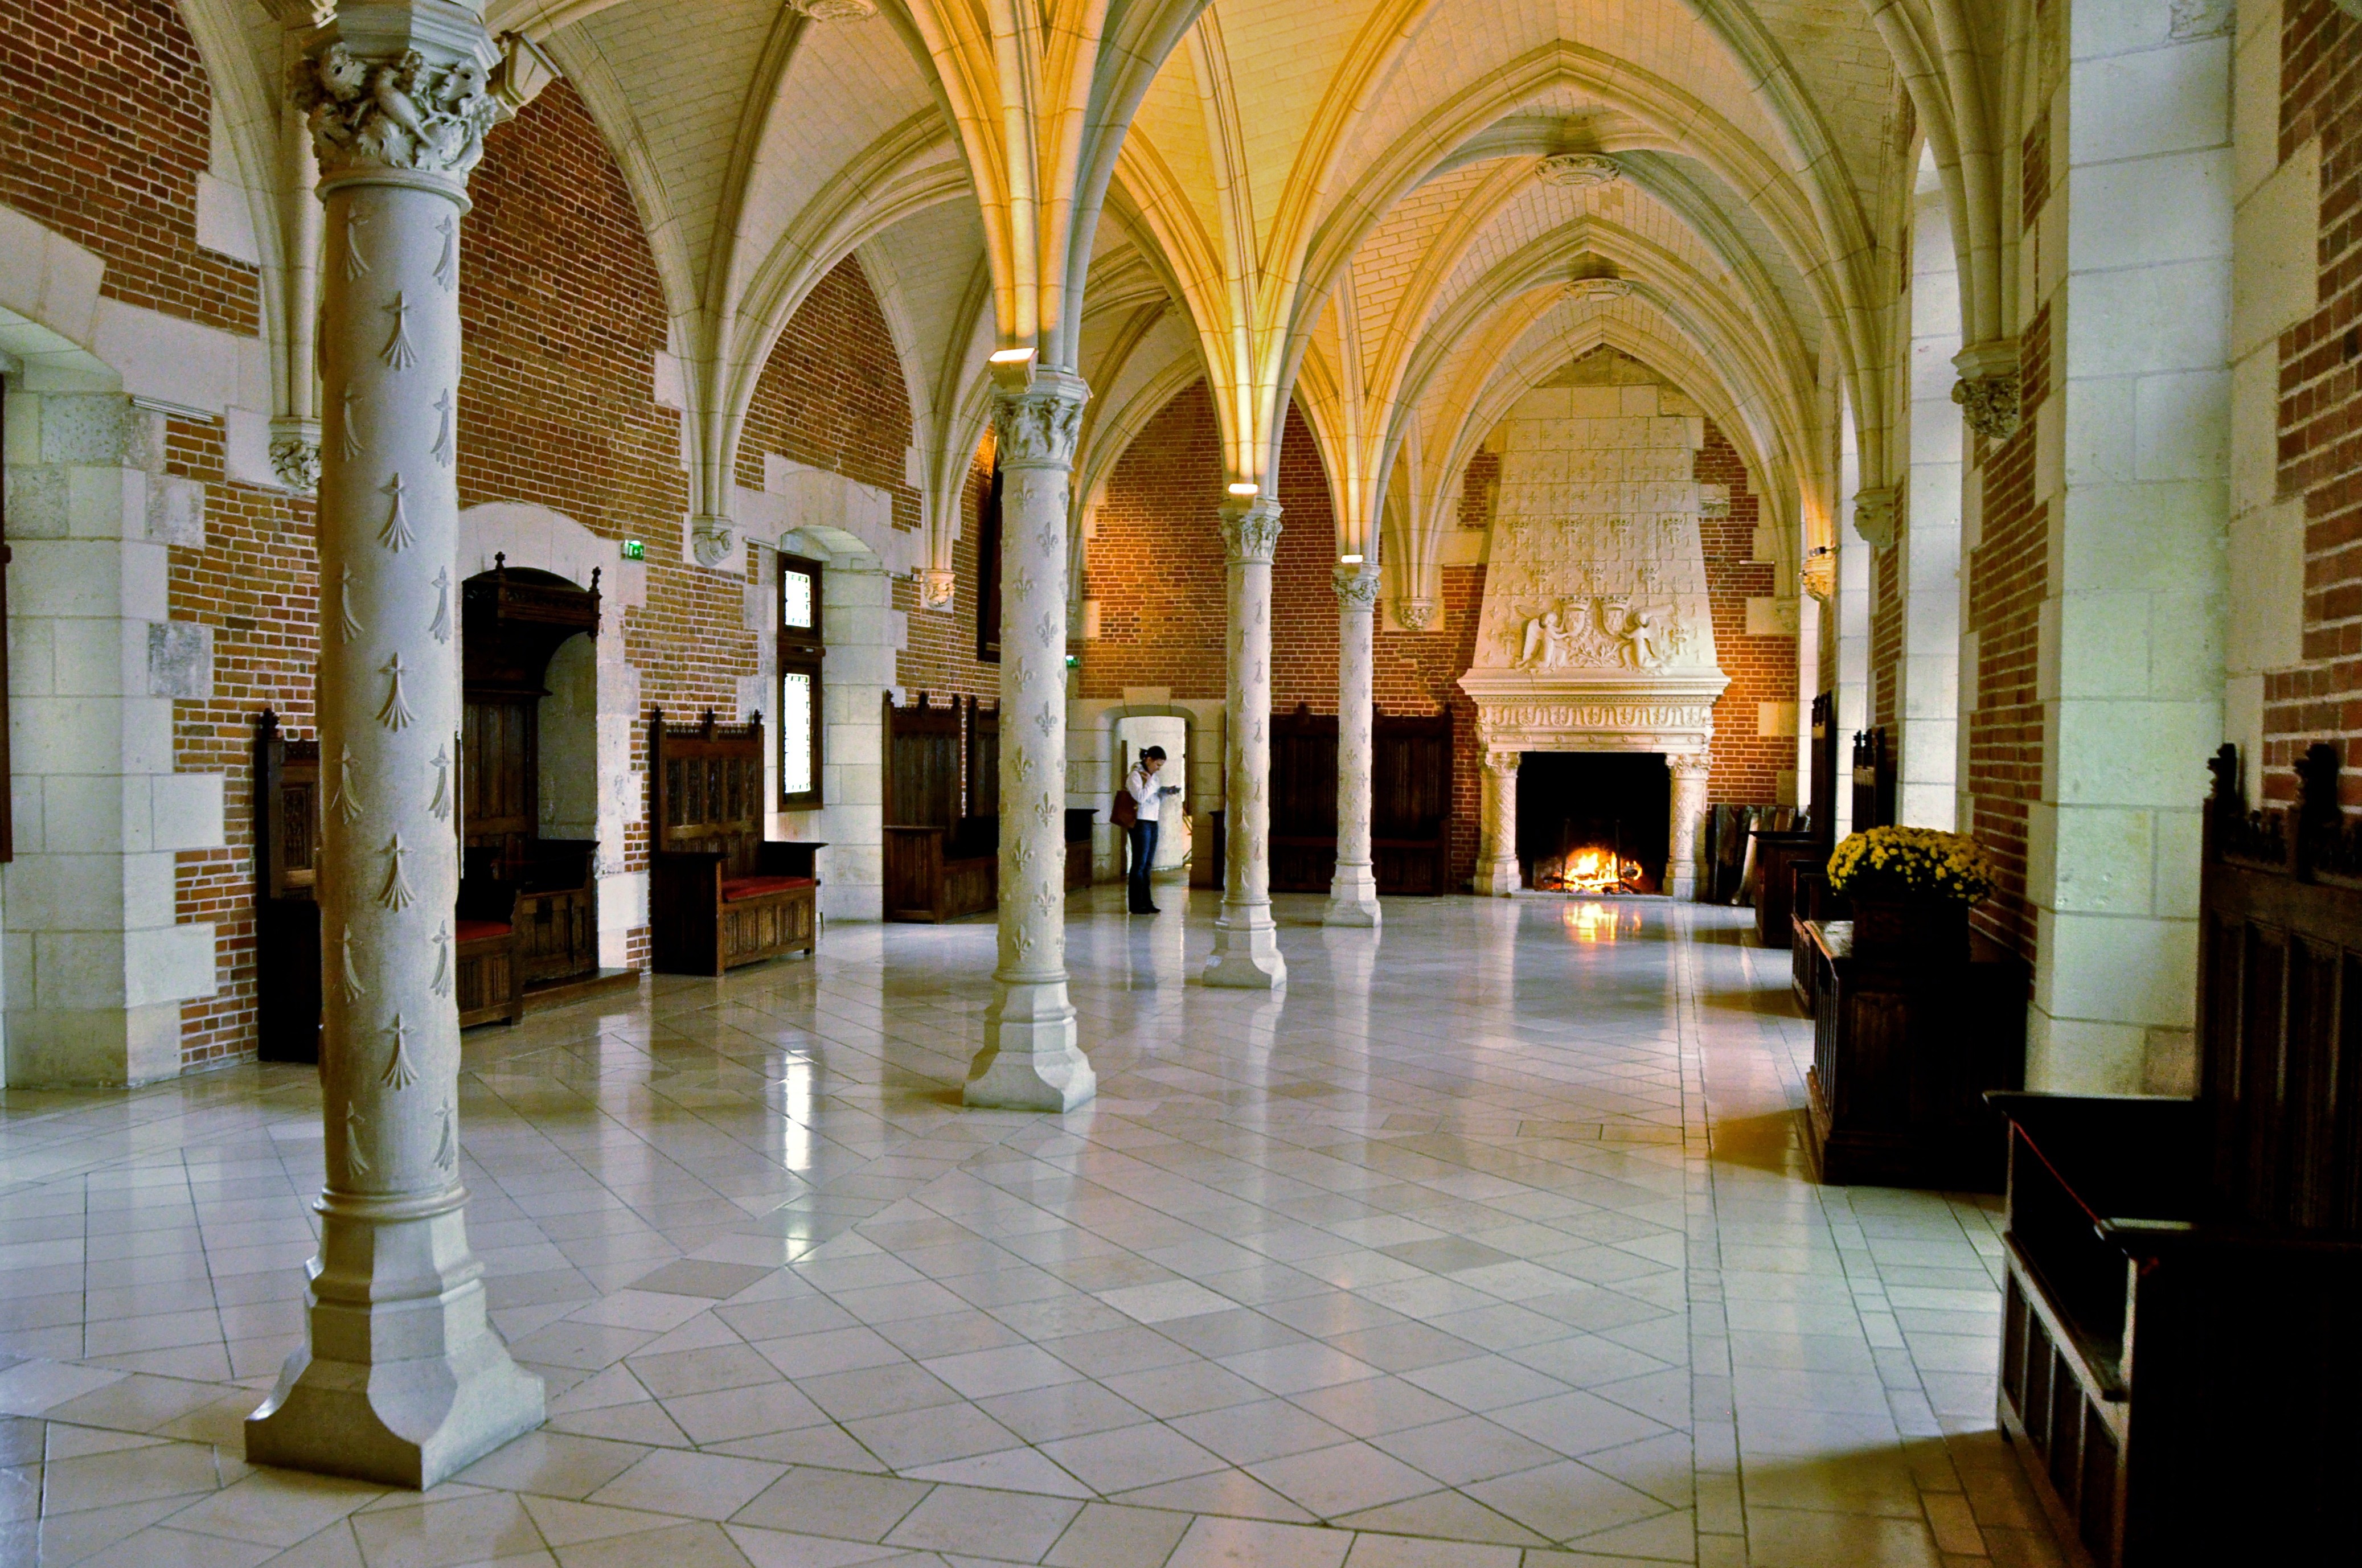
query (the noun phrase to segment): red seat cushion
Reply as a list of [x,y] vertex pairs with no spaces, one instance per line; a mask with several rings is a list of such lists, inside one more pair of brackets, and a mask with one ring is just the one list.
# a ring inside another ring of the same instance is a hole
[[463,944],[473,941],[509,936],[513,929],[509,922],[477,920],[461,920],[456,922],[455,936],[457,941]]
[[736,901],[775,893],[813,887],[813,880],[810,878],[778,876],[758,876],[724,879],[721,885],[721,896],[726,901]]

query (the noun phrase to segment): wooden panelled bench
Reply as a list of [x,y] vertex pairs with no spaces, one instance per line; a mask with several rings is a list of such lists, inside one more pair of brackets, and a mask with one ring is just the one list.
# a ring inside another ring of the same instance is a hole
[[[1394,716],[1378,710],[1373,716],[1372,871],[1381,895],[1440,895],[1449,889],[1452,739],[1451,715]],[[1271,887],[1275,891],[1327,893],[1331,888],[1336,862],[1338,718],[1331,714],[1314,714],[1301,702],[1293,713],[1275,714],[1272,724],[1271,817]]]
[[2010,1122],[2005,1294],[1998,1413],[2059,1531],[2103,1566],[2352,1562],[2357,1535],[2349,1487],[2362,1469],[2362,1341],[2354,1324],[2362,1296],[2362,837],[2338,804],[2338,755],[2319,745],[2301,764],[2296,807],[2248,813],[2232,746],[2218,753],[2202,848],[2194,1099],[2017,1093],[1991,1097]]
[[884,835],[884,917],[889,921],[935,922],[991,910],[998,904],[999,711],[975,700],[954,697],[947,705],[936,706],[921,691],[915,703],[902,707],[888,693],[883,701]]
[[[316,1063],[319,1057],[322,1015],[323,950],[319,888],[321,791],[318,741],[284,736],[275,712],[266,708],[255,720],[253,801],[257,888],[258,1055],[264,1061]],[[454,913],[455,987],[461,1028],[494,1021],[514,1023],[524,1015],[523,968],[518,957],[517,901],[514,887],[481,877],[462,878]]]
[[654,966],[660,972],[708,976],[795,951],[811,952],[816,943],[816,854],[823,844],[767,841],[764,728],[759,713],[742,724],[720,724],[710,709],[695,726],[669,726],[658,709],[650,723],[651,920]]

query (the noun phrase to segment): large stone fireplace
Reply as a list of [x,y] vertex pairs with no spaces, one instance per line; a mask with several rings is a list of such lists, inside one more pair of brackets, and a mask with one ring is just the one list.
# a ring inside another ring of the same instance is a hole
[[1484,769],[1484,818],[1476,890],[1504,897],[1522,888],[1518,809],[1519,764],[1525,753],[1650,753],[1663,757],[1670,778],[1665,864],[1645,867],[1648,880],[1679,899],[1695,894],[1698,827],[1705,810],[1714,705],[1728,683],[1716,660],[1698,519],[1702,498],[1693,468],[1704,425],[1677,392],[1658,386],[1559,384],[1539,388],[1519,401],[1504,428],[1501,479],[1474,661],[1459,684],[1475,704]]

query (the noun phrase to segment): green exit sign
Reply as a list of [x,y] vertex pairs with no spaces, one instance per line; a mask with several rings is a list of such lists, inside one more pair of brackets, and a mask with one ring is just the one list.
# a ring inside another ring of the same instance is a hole
[[645,558],[646,550],[645,542],[637,538],[625,538],[621,543],[621,550],[622,558],[628,560],[639,560]]

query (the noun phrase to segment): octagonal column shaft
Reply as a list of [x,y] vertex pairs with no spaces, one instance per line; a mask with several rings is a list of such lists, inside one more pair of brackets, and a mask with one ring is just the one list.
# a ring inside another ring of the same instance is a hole
[[1272,565],[1281,530],[1279,502],[1269,498],[1234,498],[1222,505],[1221,526],[1226,549],[1228,616],[1225,893],[1216,924],[1214,950],[1200,977],[1207,985],[1265,989],[1286,983],[1286,969],[1277,946],[1269,898],[1269,803],[1272,616]]
[[324,841],[318,888],[325,966],[322,1065],[326,1171],[319,1253],[311,1264],[306,1340],[247,1425],[247,1456],[254,1462],[425,1488],[543,1419],[543,1385],[516,1367],[487,1317],[481,1267],[468,1244],[458,1170],[454,735],[460,725],[455,421],[459,369],[458,237],[467,175],[497,110],[485,86],[494,48],[473,10],[440,0],[405,5],[349,6],[306,40],[314,68],[298,89],[320,153],[328,247],[318,343],[328,408],[318,508],[323,629],[319,683]]
[[984,1044],[971,1066],[964,1102],[972,1107],[1061,1111],[1081,1104],[1096,1092],[1095,1074],[1080,1049],[1064,958],[1067,530],[1072,465],[1088,388],[1070,372],[1043,371],[1025,390],[999,392],[994,409],[998,456],[1003,478],[998,960]]
[[1483,895],[1507,897],[1522,889],[1522,878],[1517,846],[1518,819],[1517,788],[1520,754],[1507,751],[1488,751],[1484,757],[1480,849],[1474,890]]
[[1337,781],[1337,856],[1324,925],[1370,927],[1380,924],[1381,911],[1374,874],[1373,831],[1374,609],[1379,591],[1379,574],[1374,567],[1338,566],[1332,575],[1340,613]]

